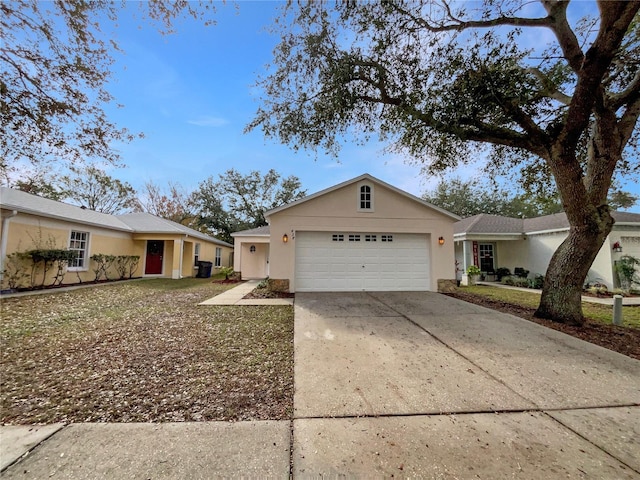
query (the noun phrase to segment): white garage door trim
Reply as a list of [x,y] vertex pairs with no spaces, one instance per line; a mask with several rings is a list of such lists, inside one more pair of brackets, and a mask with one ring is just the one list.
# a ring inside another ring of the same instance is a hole
[[343,291],[430,291],[430,263],[428,234],[415,234],[368,232],[298,232],[296,234],[295,290],[299,292]]

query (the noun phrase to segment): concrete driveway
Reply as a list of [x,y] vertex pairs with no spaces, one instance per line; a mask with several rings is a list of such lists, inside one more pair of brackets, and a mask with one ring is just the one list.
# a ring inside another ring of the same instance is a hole
[[433,293],[336,293],[327,294],[297,294],[295,310],[295,370],[293,475],[302,477],[340,475],[366,477],[378,476],[444,478],[640,478],[640,362],[518,318]]

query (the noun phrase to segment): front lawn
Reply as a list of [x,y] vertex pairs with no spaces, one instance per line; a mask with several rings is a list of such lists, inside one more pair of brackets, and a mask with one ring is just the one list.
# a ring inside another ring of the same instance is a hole
[[158,280],[137,281],[51,294],[3,299],[0,326],[0,387],[1,421],[6,424],[66,422],[153,422],[260,419],[286,419],[291,417],[293,396],[293,308],[289,306],[197,306],[200,302],[234,286],[212,283],[210,279]]
[[[495,287],[480,285],[465,287],[461,287],[461,290],[471,294],[483,296],[495,300],[525,307],[537,308],[540,301],[540,296],[538,293]],[[589,302],[583,302],[582,305],[584,316],[590,319],[599,321],[605,324],[611,324],[613,315],[613,306],[597,304]],[[623,325],[636,328],[640,328],[640,306],[623,306]]]
[[583,312],[586,318],[585,324],[579,327],[567,325],[534,317],[534,313],[539,303],[540,295],[536,293],[481,285],[458,288],[451,296],[473,303],[479,304],[488,308],[517,316],[563,332],[581,339],[640,360],[640,306],[623,306],[623,314],[624,326],[618,326],[612,325],[612,306],[583,302]]

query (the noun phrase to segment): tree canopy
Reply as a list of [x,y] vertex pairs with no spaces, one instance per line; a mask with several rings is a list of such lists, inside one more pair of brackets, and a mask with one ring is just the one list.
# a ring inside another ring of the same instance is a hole
[[543,0],[536,5],[524,0],[457,2],[446,0],[390,0],[383,2],[291,3],[274,28],[282,40],[274,52],[273,68],[257,83],[264,93],[258,113],[248,129],[258,128],[296,148],[323,148],[335,154],[346,134],[356,133],[362,141],[375,134],[394,148],[425,164],[427,172],[437,172],[472,161],[484,145],[492,148],[491,174],[519,169],[527,182],[553,179],[571,227],[569,236],[557,250],[548,269],[537,315],[571,323],[582,323],[580,296],[583,280],[613,224],[606,198],[615,174],[625,172],[638,173],[637,122],[640,111],[640,0],[575,2],[582,13],[591,10],[594,15],[575,22],[569,14],[570,0]]
[[516,218],[530,218],[557,213],[563,210],[557,194],[543,197],[528,193],[512,194],[508,190],[493,188],[473,180],[463,181],[459,177],[440,181],[433,190],[425,192],[422,197],[425,201],[451,212],[463,218],[483,213]]
[[198,211],[198,223],[201,229],[207,230],[225,241],[232,242],[231,233],[238,231],[268,225],[263,214],[269,210],[302,198],[306,195],[306,191],[301,189],[301,182],[295,175],[284,178],[272,168],[265,175],[256,170],[246,174],[242,174],[233,168],[222,174],[216,180],[212,177],[202,182],[193,194],[192,200]]
[[108,214],[118,214],[135,209],[137,205],[136,190],[127,182],[123,182],[109,175],[104,171],[92,165],[80,168],[72,167],[72,174],[63,176],[60,181],[62,196],[80,206],[96,211]]
[[[0,121],[2,128],[0,139],[0,176],[6,180],[13,171],[30,166],[38,167],[49,162],[55,162],[58,168],[63,164],[77,165],[97,160],[113,164],[119,163],[119,155],[113,143],[133,140],[136,135],[110,121],[105,112],[105,106],[116,102],[107,88],[115,55],[120,49],[110,28],[117,28],[118,19],[125,11],[126,2],[91,2],[76,0],[44,2],[37,0],[12,0],[0,2],[0,29],[2,36],[0,47]],[[214,7],[210,3],[172,2],[161,0],[141,3],[139,9],[140,15],[156,24],[162,33],[172,33],[172,19],[182,15],[190,16],[210,24],[210,14]]]

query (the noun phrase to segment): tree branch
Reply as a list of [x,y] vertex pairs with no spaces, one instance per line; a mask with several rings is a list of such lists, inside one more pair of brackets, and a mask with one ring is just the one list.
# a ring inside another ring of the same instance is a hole
[[640,68],[636,73],[634,77],[627,87],[622,91],[616,94],[611,94],[607,103],[609,107],[616,110],[632,100],[639,95],[640,89]]
[[564,105],[569,105],[571,101],[571,97],[559,91],[554,84],[550,80],[540,69],[533,67],[526,69],[526,71],[532,74],[541,82],[542,88],[541,93],[549,98],[553,99],[558,101]]
[[443,4],[447,12],[448,19],[451,23],[438,25],[430,23],[428,20],[414,15],[410,12],[394,2],[388,2],[387,6],[394,8],[399,13],[406,16],[420,26],[431,32],[436,33],[451,31],[460,31],[473,28],[490,28],[498,26],[518,26],[541,27],[549,27],[550,23],[550,17],[538,18],[509,17],[505,16],[487,20],[474,20],[464,21],[457,18],[452,15],[451,10],[446,0]]

